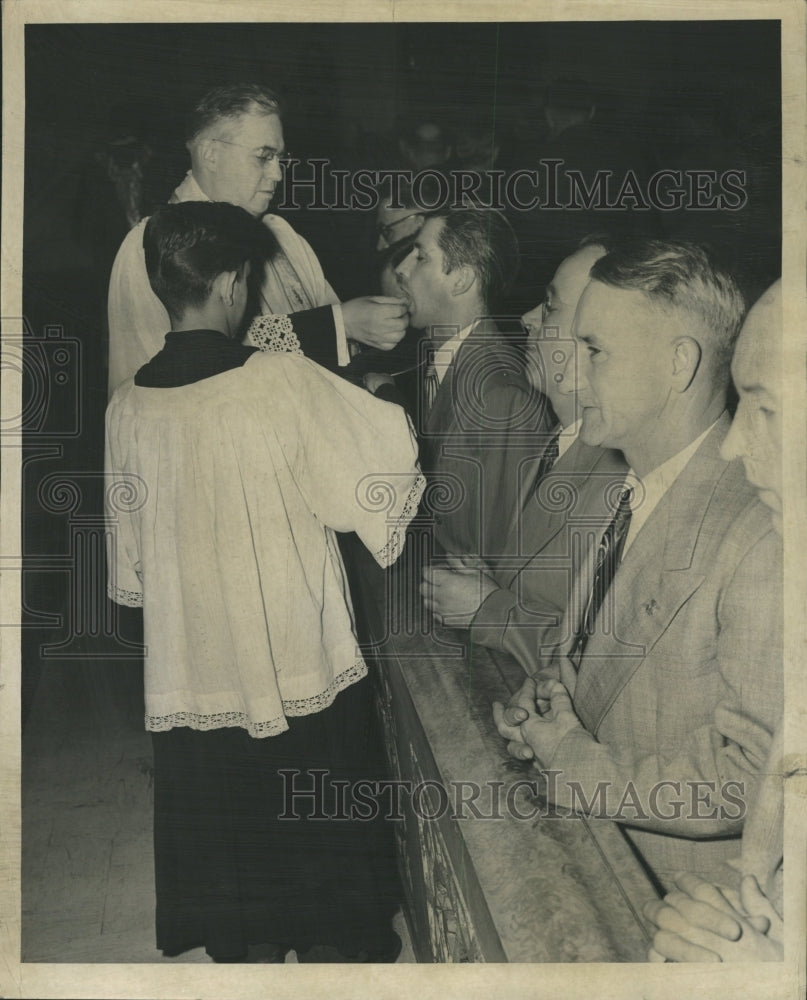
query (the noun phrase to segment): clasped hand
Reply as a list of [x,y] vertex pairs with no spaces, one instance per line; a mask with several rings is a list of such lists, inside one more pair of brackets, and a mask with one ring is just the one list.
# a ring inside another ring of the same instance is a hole
[[449,568],[430,567],[424,570],[420,591],[425,607],[435,615],[441,623],[451,627],[467,627],[484,601],[499,586],[486,570],[467,565],[461,558],[449,555],[447,559]]
[[681,873],[675,877],[676,888],[662,899],[645,904],[644,913],[658,928],[648,958],[654,962],[674,961],[680,962],[780,961],[782,957],[783,922],[751,874],[743,878],[739,894],[716,886],[691,873]]
[[382,296],[369,296],[354,299],[344,303],[341,306],[346,335],[349,339],[369,347],[387,351],[395,347],[403,337],[407,329],[409,316],[405,299]]
[[575,713],[570,696],[565,686],[560,681],[552,679],[528,677],[506,706],[499,702],[493,702],[494,721],[500,735],[508,741],[507,748],[511,756],[521,760],[535,759],[542,763],[548,763],[552,758],[559,744],[568,733],[583,728]]

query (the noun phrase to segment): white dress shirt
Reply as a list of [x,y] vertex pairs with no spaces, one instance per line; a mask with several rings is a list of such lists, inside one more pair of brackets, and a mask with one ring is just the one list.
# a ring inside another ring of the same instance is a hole
[[581,417],[572,424],[561,429],[558,439],[558,458],[559,460],[578,438],[582,423]]
[[633,490],[630,500],[631,518],[628,533],[625,539],[622,555],[626,553],[636,536],[655,508],[683,470],[713,427],[714,423],[683,449],[655,468],[641,480],[630,468],[626,476],[625,487]]
[[434,350],[433,358],[431,362],[440,385],[459,348],[472,331],[474,324],[472,323],[461,330]]

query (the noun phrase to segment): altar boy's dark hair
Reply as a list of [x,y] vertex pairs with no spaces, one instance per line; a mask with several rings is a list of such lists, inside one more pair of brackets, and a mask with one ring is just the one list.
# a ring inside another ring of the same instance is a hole
[[147,221],[143,237],[146,268],[151,287],[172,318],[181,318],[189,306],[202,306],[209,298],[215,279],[224,272],[241,272],[246,262],[256,263],[268,259],[276,250],[274,239],[265,226],[242,208],[223,202],[184,202],[160,206]]

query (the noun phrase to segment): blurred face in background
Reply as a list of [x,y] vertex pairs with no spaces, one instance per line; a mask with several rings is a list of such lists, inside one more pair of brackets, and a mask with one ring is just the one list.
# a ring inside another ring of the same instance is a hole
[[451,146],[444,131],[438,124],[431,122],[421,122],[410,136],[399,139],[399,148],[406,160],[408,165],[418,171],[437,166],[447,161],[451,155]]
[[417,233],[422,227],[424,220],[423,213],[413,208],[395,209],[383,204],[378,207],[376,230],[377,237],[376,250],[381,251],[400,241]]

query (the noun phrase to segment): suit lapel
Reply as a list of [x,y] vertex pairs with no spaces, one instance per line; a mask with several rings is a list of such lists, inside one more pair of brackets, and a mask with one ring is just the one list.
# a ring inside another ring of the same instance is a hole
[[[541,447],[539,453],[523,461],[518,471],[518,491],[511,529],[515,527],[516,522],[521,512],[526,510],[533,493],[533,487],[539,473],[541,465],[544,459],[545,451],[557,431],[558,425],[554,429],[535,442]],[[555,463],[552,472],[556,469],[567,455],[568,451]],[[575,446],[576,440],[569,450]]]
[[533,493],[533,486],[540,470],[543,457],[543,447],[541,454],[533,456],[523,461],[518,470],[518,489],[509,531],[510,535],[515,530],[522,514],[527,512],[530,499]]
[[704,581],[706,575],[693,565],[697,542],[716,486],[728,467],[719,455],[719,448],[727,432],[729,420],[725,414],[672,485],[637,535],[616,574],[597,624],[597,631],[590,639],[579,668],[574,696],[575,708],[587,729],[595,734],[605,716],[622,690],[667,629],[678,611]]
[[456,416],[454,400],[455,380],[460,367],[475,353],[483,349],[478,338],[485,337],[484,352],[492,358],[502,346],[503,342],[495,322],[490,319],[480,319],[455,351],[453,357],[444,374],[433,404],[426,421],[426,429],[436,442],[454,431],[456,424]]
[[[520,573],[547,550],[560,532],[579,523],[587,526],[590,520],[603,530],[611,515],[604,501],[608,491],[604,487],[600,490],[601,477],[607,476],[610,483],[613,476],[622,477],[628,469],[619,453],[586,445],[578,438],[561,458],[543,481],[538,491],[530,496],[526,507],[518,513],[511,536],[517,546],[513,551],[531,554],[514,573],[510,583],[511,588]],[[564,545],[564,554],[569,555],[568,545]]]

